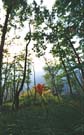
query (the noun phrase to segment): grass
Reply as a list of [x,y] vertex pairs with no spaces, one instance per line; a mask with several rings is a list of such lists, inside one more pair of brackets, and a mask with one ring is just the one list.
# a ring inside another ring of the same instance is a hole
[[[46,99],[46,103],[44,102],[41,103],[41,101],[40,97],[38,97],[36,105],[35,103],[34,105],[33,96],[25,97],[26,98],[21,100],[21,105],[19,110],[15,112],[10,109],[6,109],[5,111],[0,112],[0,135],[83,135],[84,133],[83,129],[84,123],[84,117],[83,112],[84,110],[82,108],[82,114],[81,111],[81,98],[78,99],[78,98],[65,97],[61,98],[60,102],[58,102],[56,97],[51,95],[47,95]],[[76,103],[77,101],[77,105]]]

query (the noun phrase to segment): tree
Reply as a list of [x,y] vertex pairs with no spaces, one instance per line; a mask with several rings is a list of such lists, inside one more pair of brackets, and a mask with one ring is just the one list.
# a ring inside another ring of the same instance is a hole
[[[84,2],[80,0],[76,1],[78,0],[74,0],[74,3],[72,0],[66,1],[67,0],[61,1],[63,0],[57,0],[55,3],[53,10],[53,12],[55,12],[57,14],[58,18],[61,23],[59,24],[62,24],[63,28],[62,26],[63,30],[62,28],[63,32],[62,30],[62,38],[64,37],[68,44],[67,45],[69,48],[70,50],[71,48],[74,54],[76,65],[77,69],[78,67],[80,71],[81,70],[82,77],[83,83],[82,81],[82,85],[84,85],[84,72],[83,61],[83,57],[82,58],[81,55],[82,53],[82,57],[83,55],[83,44],[84,40],[83,42],[84,38],[83,40],[84,34],[83,27],[84,21],[83,19],[84,15],[84,11],[83,6],[84,8]],[[79,43],[79,47],[77,48],[74,47],[74,43],[76,43],[72,41],[74,37],[78,37],[80,41]],[[81,54],[80,53],[81,50]],[[64,7],[66,8],[63,8]]]
[[47,69],[51,77],[51,85],[52,83],[51,88],[54,95],[55,93],[58,97],[58,92],[55,80],[56,75],[58,71],[55,70],[56,67],[55,67],[48,62],[46,58],[44,58],[47,66]]
[[53,94],[57,95],[57,97],[60,92],[61,92],[63,83],[62,80],[62,76],[63,78],[61,71],[61,65],[60,64],[56,64],[56,60],[54,59],[53,58],[54,62],[50,61],[46,61],[48,60],[45,58],[46,64],[44,68],[45,72],[45,73],[44,77],[48,86],[48,88],[49,86]]
[[3,53],[5,42],[6,35],[8,31],[8,25],[10,25],[10,23],[12,20],[12,18],[13,20],[16,15],[17,17],[17,11],[22,8],[23,10],[24,8],[27,4],[25,0],[20,0],[22,1],[18,0],[16,1],[18,2],[9,0],[3,0],[3,2],[6,13],[4,24],[2,28],[1,40],[0,47],[0,107],[2,104],[2,90],[3,92],[2,87],[2,69],[3,57]]
[[18,109],[19,107],[19,96],[21,92],[23,89],[24,84],[26,75],[26,71],[27,67],[26,68],[27,64],[27,60],[28,50],[28,45],[30,44],[31,40],[31,32],[30,21],[29,23],[29,38],[28,36],[29,40],[27,44],[26,43],[25,54],[24,67],[23,72],[23,76],[20,87],[19,86],[19,90],[16,91],[14,99],[14,104],[13,104],[15,109]]

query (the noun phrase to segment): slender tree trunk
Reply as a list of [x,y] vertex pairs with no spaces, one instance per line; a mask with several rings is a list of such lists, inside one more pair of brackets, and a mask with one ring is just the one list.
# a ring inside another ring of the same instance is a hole
[[[82,91],[83,89],[83,87],[78,78],[74,70],[72,71],[75,78],[79,85],[81,89]],[[70,68],[72,68],[70,63],[68,59],[67,60],[68,64]]]
[[81,63],[82,65],[81,60],[77,52],[76,51],[76,50],[73,45],[73,44],[70,39],[66,36],[67,41],[69,42],[70,46],[73,50],[74,53],[77,59],[78,63],[80,67],[79,69],[81,70],[82,78],[83,92],[84,90],[84,70],[81,65]]
[[[83,87],[76,74],[74,70],[72,72],[75,78],[79,85],[81,89],[82,91],[83,89]],[[68,65],[71,69],[72,67],[70,63],[68,58],[67,61]]]
[[28,50],[28,46],[31,40],[31,33],[30,22],[29,24],[29,28],[30,32],[29,30],[30,36],[28,43],[26,44],[25,57],[24,66],[23,77],[20,87],[18,91],[16,91],[14,99],[14,104],[13,102],[15,109],[18,109],[19,107],[19,97],[20,93],[23,89],[24,84],[26,75],[26,71],[27,59]]
[[73,73],[75,77],[75,78],[79,85],[81,89],[82,91],[83,89],[83,87],[80,82],[79,79],[78,79],[76,74],[74,70]]
[[19,94],[17,90],[14,96],[14,100],[12,106],[13,111],[14,110],[18,110],[19,106]]
[[33,66],[34,79],[34,83],[35,89],[34,97],[34,101],[36,101],[36,94],[37,96],[36,92],[37,94],[36,89],[36,78],[34,65]]
[[48,67],[49,74],[51,75],[51,80],[53,93],[55,93],[58,97],[58,93],[55,81],[55,76],[51,70],[47,61],[46,58],[44,58],[46,63]]
[[16,111],[19,107],[19,97],[20,93],[23,89],[24,84],[25,80],[26,72],[26,68],[27,56],[27,46],[29,45],[26,45],[26,50],[25,59],[24,68],[23,77],[20,87],[18,91],[15,91],[14,101],[13,105],[15,110],[16,108]]
[[30,75],[29,70],[29,61],[28,64],[28,74],[27,72],[28,76],[27,87],[27,91],[30,89],[29,86]]
[[7,10],[4,24],[2,31],[1,41],[0,50],[0,107],[2,104],[2,68],[3,56],[3,52],[5,40],[5,37],[7,32],[7,28],[9,17],[11,11],[11,7],[8,7]]
[[61,57],[61,61],[65,71],[68,83],[70,91],[71,96],[73,94],[72,89],[72,88],[69,75],[67,70],[66,67],[66,66],[62,58]]
[[[62,57],[60,53],[60,58],[65,71],[68,83],[70,91],[71,96],[73,94],[72,89],[71,82],[70,81],[70,77],[67,70],[66,66]],[[58,40],[58,45],[60,51],[60,45]]]
[[[4,93],[6,89],[7,78],[8,76],[7,75],[8,65],[8,61],[7,63],[4,76],[5,76],[4,80],[3,81],[4,83],[2,89],[3,89],[2,94],[2,101],[5,95],[4,94]],[[7,93],[7,92],[6,91],[6,93]]]
[[[16,65],[15,67],[16,56],[14,56],[14,60],[13,67],[14,65],[13,74],[13,94],[15,98],[16,90],[16,69],[15,71]],[[13,99],[14,101],[14,98]]]

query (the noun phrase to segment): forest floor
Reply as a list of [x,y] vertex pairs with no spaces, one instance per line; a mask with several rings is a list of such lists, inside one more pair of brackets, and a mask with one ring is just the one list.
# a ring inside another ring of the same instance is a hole
[[[69,97],[71,96],[66,96],[60,97],[60,101],[59,102],[56,96],[48,95],[45,98],[41,99],[41,97],[37,98],[36,102],[34,102],[34,100],[32,96],[28,96],[24,98],[21,99],[20,103],[20,107],[18,111],[12,111],[9,104],[7,103],[5,106],[5,110],[4,108],[2,112],[0,112],[0,135],[84,135],[84,104],[83,97],[77,96]],[[9,105],[9,110],[8,108]]]

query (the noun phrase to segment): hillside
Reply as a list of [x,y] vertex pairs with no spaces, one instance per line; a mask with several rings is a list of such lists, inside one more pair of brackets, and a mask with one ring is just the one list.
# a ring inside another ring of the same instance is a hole
[[[5,108],[1,113],[0,111],[0,135],[39,135],[82,135],[84,132],[83,128],[84,124],[84,116],[83,112],[81,112],[81,105],[80,103],[81,99],[79,98],[75,98],[75,99],[68,97],[64,97],[60,99],[60,102],[58,102],[57,97],[49,96],[47,96],[45,102],[38,98],[37,101],[37,103],[34,103],[34,101],[32,97],[27,97],[23,100],[20,102],[22,102],[18,111],[15,111],[15,112],[9,109],[6,110],[6,107]],[[43,102],[40,102],[41,101]]]

